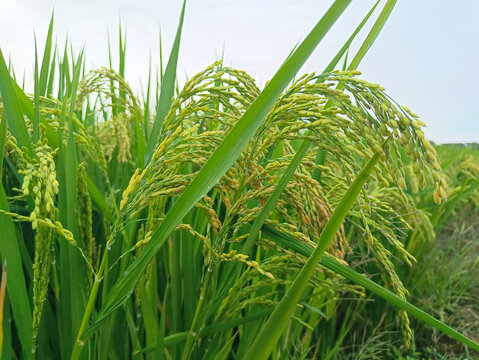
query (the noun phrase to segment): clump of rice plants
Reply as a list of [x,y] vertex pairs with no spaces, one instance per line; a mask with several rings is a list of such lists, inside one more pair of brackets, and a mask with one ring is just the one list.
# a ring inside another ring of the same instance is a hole
[[[477,338],[478,317],[474,315],[477,311],[477,280],[474,273],[478,263],[477,246],[477,200],[478,160],[479,152],[474,144],[464,145],[446,145],[436,146],[438,153],[438,160],[442,165],[449,184],[448,201],[438,206],[432,206],[433,190],[429,188],[418,192],[412,185],[407,193],[416,207],[409,210],[417,219],[414,228],[406,239],[408,251],[413,254],[417,261],[412,267],[396,261],[395,266],[410,294],[409,298],[422,308],[444,320],[472,338]],[[397,332],[392,331],[391,315],[386,304],[381,308],[364,304],[362,310],[361,328],[354,325],[343,344],[348,349],[341,354],[340,358],[361,358],[365,353],[372,358],[375,353],[378,357],[400,358],[402,344],[397,341]],[[475,359],[475,353],[460,343],[452,341],[435,330],[431,330],[413,318],[410,323],[414,333],[412,348],[408,351],[409,358],[432,359],[438,358],[465,359]],[[415,179],[408,175],[408,184]],[[371,352],[365,352],[366,346]]]
[[[424,137],[422,120],[410,110],[394,102],[380,85],[365,82],[355,68],[390,14],[395,2],[387,2],[361,49],[346,70],[333,70],[348,49],[348,42],[324,72],[295,77],[303,63],[350,2],[337,0],[306,38],[289,57],[263,90],[247,73],[216,62],[188,80],[175,94],[175,76],[184,10],[155,106],[150,105],[150,85],[142,102],[124,79],[125,45],[120,32],[120,72],[108,67],[84,72],[84,54],[52,51],[52,20],[41,66],[36,62],[34,94],[27,94],[17,85],[0,52],[1,148],[0,222],[7,240],[0,245],[0,255],[8,261],[7,295],[3,349],[5,358],[43,358],[100,359],[113,358],[182,359],[303,358],[336,356],[356,314],[348,313],[337,337],[331,333],[339,307],[349,298],[364,299],[369,290],[400,309],[395,311],[406,349],[413,343],[408,313],[472,348],[479,349],[473,341],[407,302],[408,293],[392,260],[393,253],[410,266],[416,259],[406,248],[397,226],[411,232],[417,219],[409,213],[417,207],[406,192],[409,163],[420,189],[431,187],[434,201],[441,204],[447,198],[448,184],[436,157],[436,150]],[[349,267],[354,240],[371,250],[368,255],[379,270],[384,288]],[[376,3],[350,39],[349,44],[375,10]]]

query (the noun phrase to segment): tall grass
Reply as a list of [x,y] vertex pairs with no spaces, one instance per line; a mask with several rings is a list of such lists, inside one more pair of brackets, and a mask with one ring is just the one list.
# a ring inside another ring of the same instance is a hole
[[[0,243],[0,256],[8,262],[2,358],[70,358],[74,359],[143,358],[151,359],[334,358],[340,354],[342,343],[357,318],[356,309],[339,310],[347,298],[364,299],[366,289],[395,306],[406,348],[413,342],[408,313],[477,351],[478,344],[408,302],[406,289],[396,269],[392,254],[412,265],[414,258],[405,246],[399,226],[410,232],[417,218],[402,209],[417,209],[406,189],[410,174],[415,176],[417,187],[430,195],[423,201],[444,203],[447,193],[446,179],[436,159],[436,150],[424,137],[418,116],[390,99],[381,86],[361,80],[356,68],[379,34],[396,3],[387,0],[352,62],[347,61],[348,48],[372,17],[380,3],[376,3],[322,74],[296,74],[351,1],[336,0],[300,45],[290,55],[262,91],[248,74],[217,62],[190,78],[180,90],[175,84],[185,7],[181,11],[178,29],[164,73],[157,74],[159,91],[154,104],[150,102],[153,75],[150,70],[146,99],[140,100],[124,80],[126,44],[121,28],[119,34],[119,70],[108,67],[85,72],[84,50],[74,57],[65,43],[63,53],[53,42],[53,17],[50,25],[41,63],[36,52],[34,94],[29,96],[16,83],[0,51],[0,152],[0,221],[5,237]],[[376,283],[349,266],[353,245],[371,249],[367,256],[375,262],[383,285]],[[343,71],[333,71],[343,59]]]

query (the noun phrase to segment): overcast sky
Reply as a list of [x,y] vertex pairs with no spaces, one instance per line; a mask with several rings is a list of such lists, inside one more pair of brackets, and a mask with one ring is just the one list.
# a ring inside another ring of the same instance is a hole
[[[425,130],[427,137],[437,142],[479,142],[479,0],[399,0],[386,26],[360,66],[364,78],[371,82],[380,83],[394,99],[418,113],[428,126]],[[11,56],[17,75],[25,73],[31,79],[34,57],[33,31],[42,50],[52,10],[55,9],[55,36],[59,44],[63,44],[67,34],[77,50],[86,44],[88,68],[108,66],[107,31],[116,50],[120,18],[127,31],[127,53],[126,76],[134,88],[139,90],[147,75],[150,52],[154,66],[159,63],[159,30],[161,26],[165,58],[167,57],[175,33],[181,5],[180,0],[68,0],[0,0],[0,46],[5,56]],[[220,57],[224,49],[225,64],[246,70],[255,77],[261,87],[274,74],[294,45],[304,38],[333,2],[324,0],[188,0],[178,70],[180,83]],[[300,72],[321,71],[374,4],[373,0],[354,0]]]

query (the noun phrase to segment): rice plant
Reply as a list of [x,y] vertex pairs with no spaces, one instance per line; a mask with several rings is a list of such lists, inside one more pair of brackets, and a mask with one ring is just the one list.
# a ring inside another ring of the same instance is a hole
[[[393,305],[405,348],[412,346],[413,335],[408,314],[478,351],[478,344],[408,302],[408,292],[396,268],[394,256],[411,267],[417,256],[407,246],[403,235],[413,233],[422,213],[408,191],[409,176],[414,176],[417,190],[430,191],[424,202],[444,204],[448,194],[447,179],[438,162],[435,149],[425,138],[418,115],[391,99],[380,85],[363,80],[356,68],[390,16],[396,1],[387,1],[356,55],[348,64],[347,49],[375,12],[376,3],[322,73],[297,75],[303,64],[351,1],[336,0],[300,45],[290,55],[262,90],[248,74],[217,61],[175,89],[176,71],[185,7],[184,2],[177,32],[165,72],[160,73],[155,105],[151,103],[151,82],[140,100],[124,78],[126,45],[120,29],[120,69],[109,67],[85,71],[85,54],[72,55],[66,43],[63,52],[53,42],[53,17],[50,26],[41,65],[36,54],[34,94],[25,94],[0,51],[0,174],[0,223],[4,232],[0,253],[8,266],[4,309],[2,358],[141,359],[272,359],[336,358],[369,292]],[[364,247],[380,275],[377,283],[357,271],[352,262]],[[353,298],[355,308],[344,305]],[[343,70],[334,70],[343,59]]]

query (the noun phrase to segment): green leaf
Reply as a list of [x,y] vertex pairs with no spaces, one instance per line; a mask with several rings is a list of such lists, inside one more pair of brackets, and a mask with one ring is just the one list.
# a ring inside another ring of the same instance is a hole
[[5,150],[7,137],[7,124],[5,119],[2,113],[0,113],[0,179],[2,179],[3,169],[3,163],[5,154]]
[[[78,238],[78,229],[76,207],[77,209],[77,166],[77,151],[74,139],[73,117],[74,115],[73,111],[76,99],[76,93],[80,76],[83,58],[83,52],[81,52],[77,61],[73,66],[74,72],[71,87],[70,113],[68,119],[68,134],[66,150],[65,178],[66,180],[67,227],[73,233],[75,238]],[[71,319],[72,335],[76,334],[77,331],[80,326],[85,305],[85,301],[83,291],[85,282],[84,277],[78,270],[82,265],[83,260],[76,248],[69,246],[68,250],[69,258],[69,274],[71,298]]]
[[146,147],[146,140],[141,128],[139,119],[135,119],[135,130],[136,140],[137,150],[136,148],[137,166],[139,168],[143,168],[144,166],[144,158]]
[[47,91],[48,81],[49,77],[50,63],[52,48],[52,39],[54,20],[54,11],[52,14],[50,22],[47,36],[44,50],[42,64],[40,73],[39,84],[39,94],[42,96],[47,96]]
[[[439,320],[436,319],[427,313],[366,277],[365,275],[359,273],[328,256],[323,256],[319,262],[323,266],[337,273],[347,279],[361,286],[382,298],[397,307],[406,311],[420,320],[475,350],[479,351],[479,344],[473,341],[447,325]],[[263,236],[266,236],[279,244],[283,247],[293,250],[305,256],[310,256],[313,252],[313,248],[308,245],[297,240],[289,235],[275,229],[269,225],[265,225],[262,229]]]
[[87,184],[90,196],[97,206],[98,206],[102,213],[109,221],[114,222],[114,217],[105,199],[98,188],[95,183],[91,178],[91,177],[87,175]]
[[[151,67],[151,55],[150,53],[149,62],[148,78],[147,85],[146,94],[144,102],[144,123],[143,125],[144,129],[145,139],[148,139],[149,135],[150,117],[150,103],[151,95],[150,97],[151,89],[151,76],[152,72]],[[146,142],[145,145],[145,150],[143,151],[146,151]]]
[[[72,82],[65,88],[62,96],[64,100],[59,119],[58,139],[63,139],[63,128],[66,122],[68,133],[66,148],[63,143],[59,144],[57,175],[59,183],[59,197],[58,207],[60,215],[60,221],[73,233],[74,238],[78,238],[78,229],[76,207],[77,209],[77,151],[74,139],[74,129],[73,125],[74,107],[76,99],[76,93],[82,66],[83,56],[83,50],[77,60],[72,66],[73,72]],[[85,295],[83,291],[86,284],[84,276],[78,269],[82,267],[83,260],[77,249],[64,242],[60,241],[59,248],[59,271],[61,294],[62,324],[64,330],[61,335],[62,357],[69,357],[75,340],[75,336],[80,326],[85,306]],[[68,72],[67,56],[66,52],[62,69],[62,76],[67,82]],[[68,123],[66,117],[68,105]],[[69,96],[69,104],[66,103]]]
[[[6,289],[8,296],[11,300],[11,306],[15,323],[22,348],[22,354],[25,359],[33,359],[32,348],[32,314],[24,276],[23,268],[15,230],[12,219],[6,215],[0,214],[0,227],[2,230],[2,234],[0,242],[0,253],[2,257],[2,261],[7,260],[9,270],[7,280],[7,285]],[[9,209],[3,184],[0,184],[0,209],[9,211]]]
[[53,53],[53,57],[51,63],[49,75],[48,84],[46,92],[47,96],[52,95],[53,93],[53,86],[55,77],[56,65],[56,56],[57,50],[55,46],[55,49]]
[[20,147],[25,146],[31,154],[32,152],[32,147],[26,126],[23,116],[22,110],[14,88],[13,81],[10,75],[1,50],[0,51],[0,93],[4,106],[4,110],[8,123],[9,128],[12,134],[16,139],[18,144]]
[[40,91],[38,75],[38,57],[36,39],[35,40],[35,55],[34,78],[34,115],[32,123],[33,125],[33,143],[37,143],[39,139],[40,135],[39,122],[40,124],[40,108],[39,101]]
[[[13,83],[13,86],[22,111],[24,115],[28,117],[33,124],[35,121],[35,112],[33,104],[21,88],[15,83]],[[40,113],[39,115],[39,120],[46,128],[46,135],[50,145],[54,148],[58,147],[59,142],[58,139],[58,135],[56,134],[51,126]]]
[[147,141],[145,157],[145,163],[147,165],[152,156],[156,147],[164,119],[168,113],[171,106],[171,102],[174,95],[178,58],[182,29],[186,4],[186,0],[184,0],[181,12],[178,26],[175,38],[165,72],[161,82],[161,90],[154,123]]
[[238,334],[238,331],[236,331],[226,342],[220,351],[215,354],[214,360],[222,360],[227,359],[231,351],[231,348],[235,339]]
[[169,286],[167,284],[163,298],[162,309],[160,317],[158,333],[158,337],[155,350],[155,346],[151,346],[151,349],[156,351],[156,356],[158,360],[163,360],[164,356],[165,338],[166,318],[166,314],[167,302],[169,290]]
[[323,72],[324,73],[330,72],[334,70],[339,61],[349,48],[351,44],[361,30],[369,19],[373,13],[380,1],[378,0],[354,31],[336,55],[326,67]]
[[[151,272],[152,272],[151,278],[142,277],[138,285],[141,301],[141,313],[144,320],[145,338],[146,344],[157,344],[159,339],[159,334],[158,313],[157,308],[158,310],[157,284],[155,263],[153,263]],[[157,359],[157,356],[148,356],[147,359]]]
[[348,67],[348,70],[352,70],[357,69],[357,67],[372,45],[377,38],[379,34],[383,28],[396,4],[397,0],[388,0],[379,16],[360,48]]

